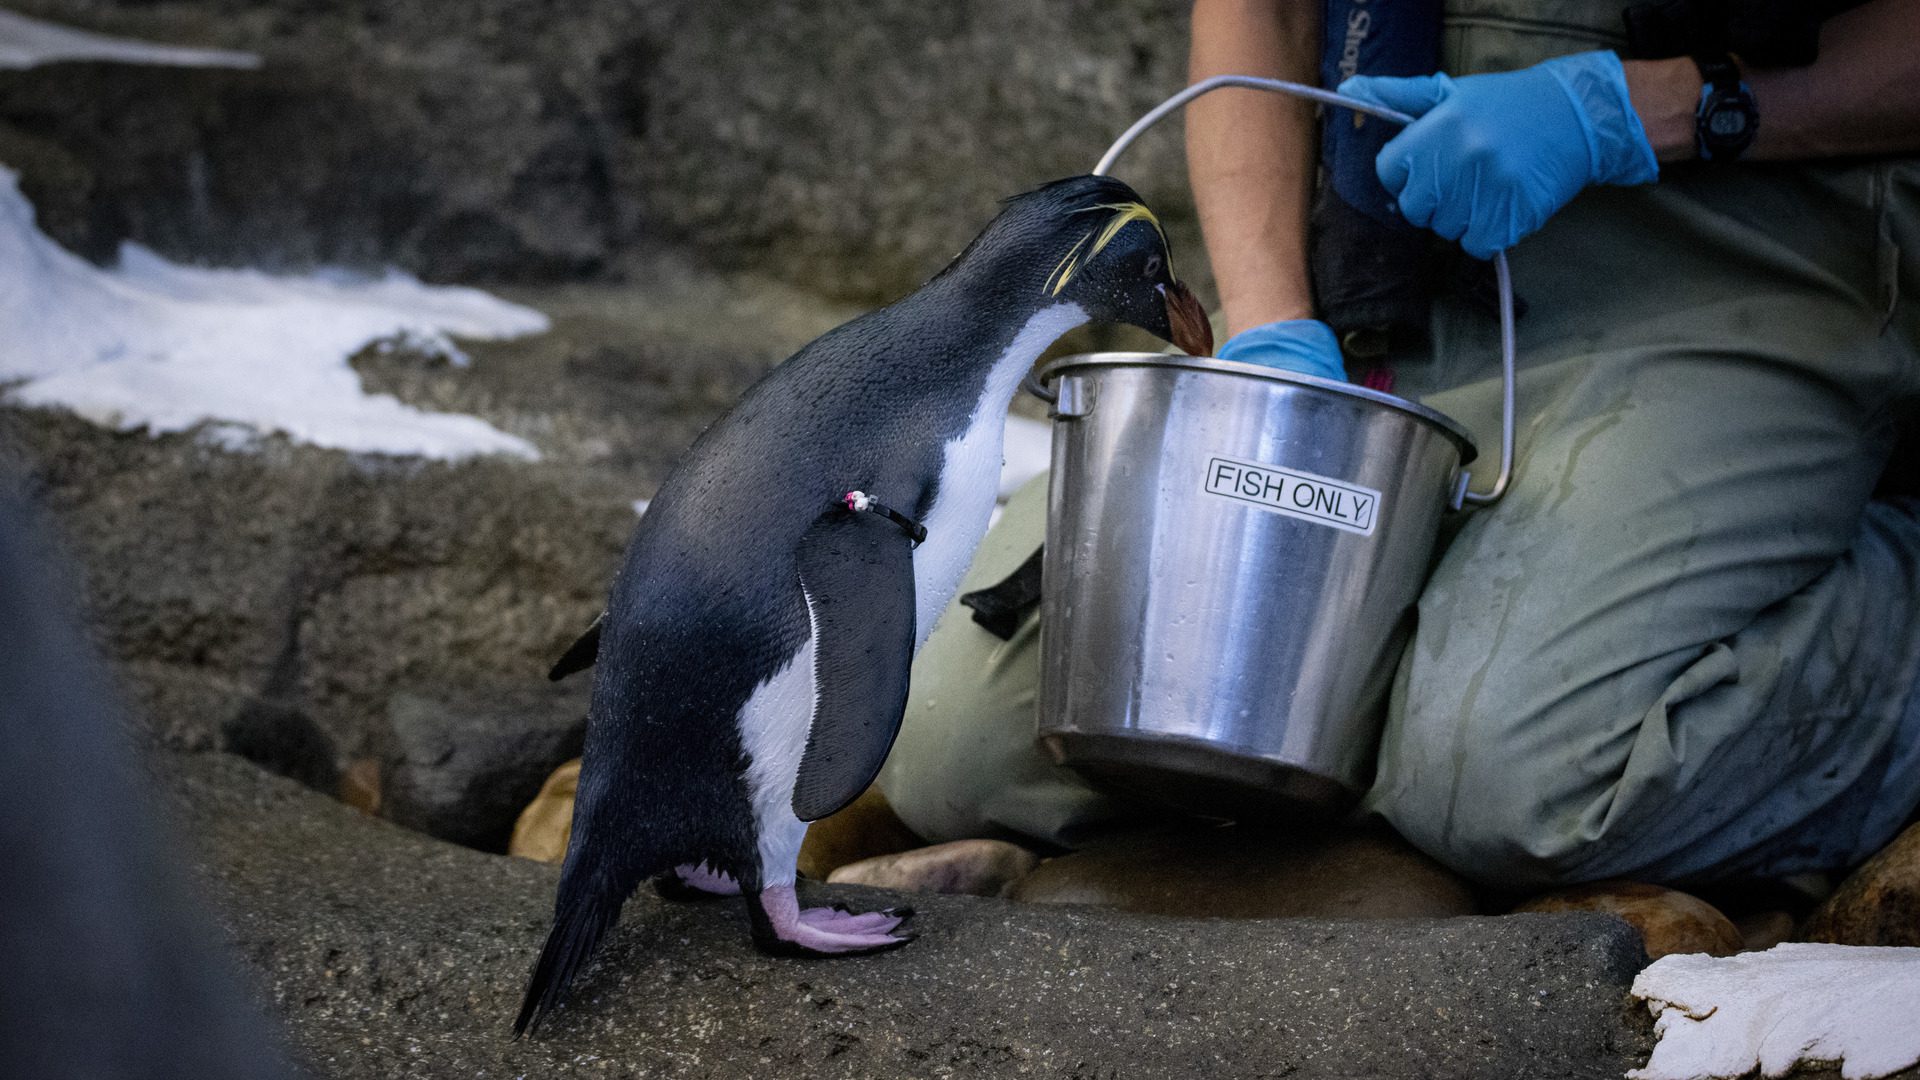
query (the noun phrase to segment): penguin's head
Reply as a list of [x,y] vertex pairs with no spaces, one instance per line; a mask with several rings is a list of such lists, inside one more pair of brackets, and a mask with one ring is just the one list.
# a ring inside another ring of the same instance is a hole
[[1011,199],[995,224],[981,241],[1000,233],[1004,245],[1039,273],[1026,278],[1038,278],[1039,302],[1071,302],[1081,307],[1093,322],[1130,323],[1196,356],[1211,356],[1214,339],[1204,308],[1190,290],[1175,277],[1168,242],[1157,218],[1128,185],[1109,177],[1081,176],[1060,180]]

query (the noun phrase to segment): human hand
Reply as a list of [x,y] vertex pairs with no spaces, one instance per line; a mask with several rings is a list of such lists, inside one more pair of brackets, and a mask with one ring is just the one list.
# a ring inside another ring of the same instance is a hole
[[1251,328],[1233,336],[1216,352],[1219,359],[1258,364],[1283,370],[1342,381],[1347,379],[1337,339],[1329,325],[1314,319],[1295,319],[1274,322]]
[[1472,256],[1486,259],[1535,231],[1585,187],[1599,183],[1631,185],[1652,182],[1659,173],[1654,151],[1630,100],[1622,64],[1612,52],[1596,51],[1559,57],[1519,71],[1452,78],[1444,74],[1414,77],[1355,76],[1340,83],[1338,92],[1413,115],[1417,119],[1389,142],[1376,160],[1376,172],[1408,221],[1456,241]]

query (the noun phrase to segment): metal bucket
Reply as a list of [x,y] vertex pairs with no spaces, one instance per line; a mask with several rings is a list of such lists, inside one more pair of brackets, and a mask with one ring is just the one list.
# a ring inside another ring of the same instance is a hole
[[1100,781],[1196,811],[1237,817],[1348,806],[1371,780],[1386,692],[1431,560],[1442,516],[1462,502],[1475,445],[1460,426],[1439,412],[1385,393],[1249,364],[1157,354],[1100,353],[1061,358],[1040,374],[1053,388],[1055,425],[1042,604],[1040,739],[1056,759]]

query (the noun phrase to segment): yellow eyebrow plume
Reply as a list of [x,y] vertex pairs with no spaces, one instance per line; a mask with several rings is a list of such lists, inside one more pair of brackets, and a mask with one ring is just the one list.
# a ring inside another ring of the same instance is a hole
[[[1075,212],[1108,211],[1111,215],[1104,225],[1091,230],[1076,243],[1056,266],[1046,282],[1049,295],[1058,295],[1085,261],[1090,261],[1104,249],[1127,224],[1136,221],[1146,221],[1160,234],[1164,246],[1166,242],[1165,234],[1157,218],[1149,208],[1138,202],[1099,204]],[[1092,244],[1085,253],[1084,261],[1080,257],[1081,248],[1088,246],[1089,240]],[[1169,251],[1169,272],[1171,267]]]

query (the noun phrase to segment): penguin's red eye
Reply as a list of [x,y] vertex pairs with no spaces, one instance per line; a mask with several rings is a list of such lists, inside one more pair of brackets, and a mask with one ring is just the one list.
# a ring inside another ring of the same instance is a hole
[[1147,259],[1144,266],[1144,276],[1150,279],[1156,279],[1160,275],[1163,264],[1161,257],[1157,254],[1152,254]]

